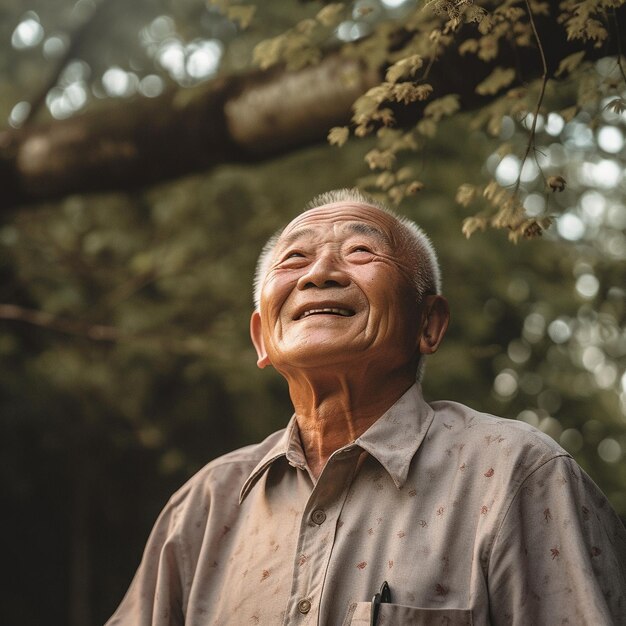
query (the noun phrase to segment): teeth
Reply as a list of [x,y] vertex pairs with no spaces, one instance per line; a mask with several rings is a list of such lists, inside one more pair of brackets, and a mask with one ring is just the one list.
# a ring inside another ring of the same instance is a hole
[[335,314],[347,317],[352,315],[352,311],[347,309],[337,308],[329,308],[312,309],[307,311],[302,314],[301,319],[316,314]]

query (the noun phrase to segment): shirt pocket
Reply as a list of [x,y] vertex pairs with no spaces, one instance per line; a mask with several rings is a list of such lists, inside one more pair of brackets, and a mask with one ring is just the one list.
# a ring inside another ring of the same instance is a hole
[[[377,626],[472,626],[472,611],[468,609],[432,608],[411,607],[390,603],[381,603],[379,612]],[[351,607],[342,626],[370,626],[371,616],[371,602],[359,602]]]

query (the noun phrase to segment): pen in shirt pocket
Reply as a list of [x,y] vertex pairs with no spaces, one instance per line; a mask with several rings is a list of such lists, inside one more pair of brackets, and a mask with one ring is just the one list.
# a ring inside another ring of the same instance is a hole
[[371,617],[370,626],[376,626],[381,603],[391,603],[391,594],[389,585],[387,581],[384,581],[381,586],[379,591],[373,596],[371,606]]

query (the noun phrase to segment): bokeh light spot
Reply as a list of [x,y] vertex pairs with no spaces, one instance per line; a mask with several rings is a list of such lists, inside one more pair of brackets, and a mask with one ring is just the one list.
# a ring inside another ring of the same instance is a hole
[[545,209],[545,200],[544,196],[537,193],[530,193],[524,200],[523,205],[528,216],[533,217],[537,216],[543,213]]
[[524,338],[531,343],[535,343],[541,339],[545,331],[546,321],[543,315],[537,312],[532,312],[525,318],[522,333]]
[[567,124],[564,129],[565,135],[564,143],[566,148],[592,148],[594,143],[594,138],[593,133],[587,124],[582,122],[573,121]]
[[600,148],[606,152],[613,154],[615,154],[621,151],[624,145],[624,137],[621,130],[615,126],[603,126],[598,132],[597,137],[597,141]]
[[581,239],[585,232],[585,226],[582,220],[575,214],[568,212],[560,216],[557,220],[557,229],[560,236],[570,241],[576,241]]
[[410,0],[381,0],[381,2],[385,7],[390,8],[397,8],[407,3]]
[[502,186],[508,186],[514,184],[519,176],[520,168],[520,159],[513,155],[506,155],[500,162],[496,168],[495,175],[497,182]]
[[115,66],[108,69],[104,74],[102,78],[102,84],[107,94],[112,97],[123,97],[131,95],[134,91],[133,76],[129,73],[118,67]]
[[613,204],[608,208],[606,218],[609,226],[618,230],[625,229],[626,227],[626,206],[617,203]]
[[530,294],[530,287],[527,281],[523,278],[519,277],[514,277],[509,283],[507,287],[507,294],[514,302],[523,302],[527,300]]
[[538,395],[537,402],[539,407],[549,413],[554,414],[560,409],[562,402],[559,392],[553,389],[546,389]]
[[44,39],[44,30],[39,21],[37,15],[33,12],[29,12],[25,18],[17,25],[12,34],[11,40],[12,46],[16,49],[21,49],[30,48],[38,45]]
[[67,46],[67,42],[65,38],[61,36],[54,35],[46,39],[43,44],[43,54],[46,59],[51,59],[60,57],[65,51]]
[[605,356],[601,349],[596,346],[588,346],[582,351],[581,360],[583,365],[588,371],[592,372],[604,364],[605,360]]
[[158,55],[158,60],[161,66],[168,71],[173,78],[180,79],[184,77],[185,73],[185,54],[181,42],[177,40],[168,40],[160,49]]
[[518,386],[517,376],[513,370],[506,369],[502,371],[495,377],[493,386],[495,391],[499,396],[507,398],[513,395],[517,392]]
[[565,124],[563,119],[558,113],[550,112],[547,118],[547,122],[545,128],[546,132],[553,136],[558,136],[563,129]]
[[525,422],[537,428],[539,424],[539,418],[536,412],[528,409],[522,411],[518,414],[517,419]]
[[26,101],[21,101],[16,104],[12,109],[9,115],[9,124],[14,128],[20,128],[22,124],[29,114],[31,109],[30,103]]
[[215,74],[219,66],[220,59],[222,55],[222,46],[218,41],[208,40],[197,45],[190,53],[186,61],[186,70],[189,76],[195,79],[204,79]]
[[572,333],[569,324],[564,320],[559,318],[552,321],[548,327],[548,334],[553,342],[559,344],[567,342],[570,338]]
[[553,417],[547,416],[541,420],[538,427],[541,431],[558,441],[563,430],[560,422]]
[[531,182],[536,179],[539,175],[539,168],[535,161],[527,159],[524,163],[521,172],[520,178],[522,182]]
[[139,89],[142,94],[147,97],[156,97],[160,95],[163,91],[164,87],[163,80],[157,75],[151,74],[146,76],[141,80],[139,85]]
[[348,42],[357,40],[368,34],[369,28],[363,23],[350,20],[346,20],[339,25],[336,30],[336,37],[342,41]]
[[593,274],[585,273],[578,277],[575,286],[575,288],[579,295],[586,299],[591,299],[595,297],[599,289],[599,281]]
[[620,181],[623,172],[617,162],[611,159],[603,159],[596,164],[591,173],[592,179],[596,186],[606,189],[614,188]]
[[594,373],[596,383],[600,389],[609,389],[613,387],[618,377],[617,367],[612,363],[605,363],[596,369]]
[[584,442],[583,435],[576,429],[570,428],[563,431],[559,439],[559,443],[569,452],[574,454],[578,452],[582,449]]
[[507,349],[507,353],[509,357],[514,363],[521,364],[526,362],[531,357],[531,349],[528,343],[522,340],[517,339],[510,342]]
[[616,463],[622,458],[622,449],[620,443],[616,440],[612,438],[604,438],[598,445],[598,454],[602,460],[608,463]]

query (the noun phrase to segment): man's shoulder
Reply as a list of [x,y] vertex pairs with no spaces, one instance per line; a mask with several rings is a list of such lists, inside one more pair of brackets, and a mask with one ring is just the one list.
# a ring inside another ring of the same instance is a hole
[[508,459],[515,466],[520,467],[520,464],[530,469],[557,457],[570,456],[558,443],[547,434],[523,421],[504,418],[478,411],[459,403],[450,401],[439,401],[430,403],[435,413],[435,419],[433,423],[435,436],[446,439],[454,445],[462,446],[466,453],[479,455],[485,458],[493,457],[502,460]]
[[240,488],[253,470],[264,457],[280,440],[286,429],[282,429],[273,433],[261,442],[242,447],[215,458],[209,462],[192,476],[172,497],[170,501],[173,504],[187,500],[195,493],[199,491],[204,492],[218,489],[227,491],[238,498]]

